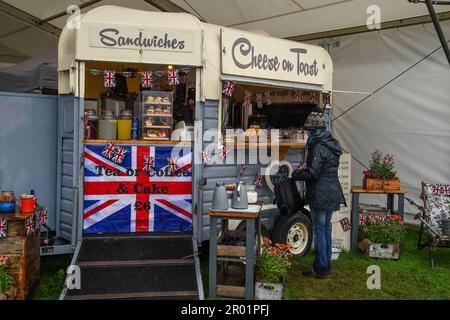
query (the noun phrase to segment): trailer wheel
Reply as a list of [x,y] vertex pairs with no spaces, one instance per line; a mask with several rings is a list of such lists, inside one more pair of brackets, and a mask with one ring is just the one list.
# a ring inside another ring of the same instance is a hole
[[313,236],[312,223],[308,216],[304,213],[293,214],[279,217],[274,227],[273,234],[273,240],[278,243],[292,244],[290,251],[293,255],[300,256],[305,256],[311,247]]

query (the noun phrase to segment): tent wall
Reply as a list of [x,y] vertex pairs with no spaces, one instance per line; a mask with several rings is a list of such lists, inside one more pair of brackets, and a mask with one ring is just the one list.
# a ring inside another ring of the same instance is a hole
[[55,200],[56,190],[56,175],[57,143],[56,137],[57,129],[57,96],[30,94],[16,94],[0,92],[0,190],[13,190],[18,197],[21,193],[29,193],[30,189],[34,189],[37,196],[39,204],[48,207],[49,227],[55,230],[56,216]]
[[[372,151],[377,148],[395,155],[396,167],[403,187],[409,191],[408,197],[418,200],[421,180],[436,183],[448,183],[450,179],[450,70],[442,48],[433,54],[355,108],[333,122],[335,134],[345,149],[358,159],[367,165]],[[339,38],[340,47],[329,46],[334,65],[334,89],[364,92],[373,92],[420,60],[440,46],[432,23],[397,29],[351,35]],[[333,117],[338,116],[367,95],[360,94],[333,93]],[[352,172],[352,185],[361,185],[363,167],[354,161]],[[446,38],[450,40],[450,21],[443,21],[442,26]],[[382,204],[381,198],[362,198],[363,203]],[[406,206],[405,211],[417,212],[416,209]],[[330,44],[339,39],[323,39]],[[314,43],[323,43],[322,39]]]

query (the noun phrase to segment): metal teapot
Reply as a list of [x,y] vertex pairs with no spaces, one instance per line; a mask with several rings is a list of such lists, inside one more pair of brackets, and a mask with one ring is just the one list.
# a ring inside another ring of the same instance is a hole
[[216,186],[214,190],[213,195],[212,209],[215,210],[226,210],[229,208],[227,190],[226,192],[225,184],[222,182],[218,182],[220,183],[216,183]]
[[232,201],[232,205],[231,205],[233,209],[247,209],[248,207],[248,197],[246,188],[243,182],[239,181],[234,190],[233,195]]

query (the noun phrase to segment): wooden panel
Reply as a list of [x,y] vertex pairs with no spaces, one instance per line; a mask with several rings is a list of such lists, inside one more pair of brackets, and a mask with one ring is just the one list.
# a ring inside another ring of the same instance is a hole
[[235,286],[221,285],[217,285],[217,295],[220,296],[228,297],[245,298],[245,287]]
[[24,236],[26,235],[26,231],[24,225],[24,224],[19,221],[13,221],[9,220],[8,223],[8,237],[17,236]]
[[246,255],[246,247],[244,246],[221,245],[218,245],[217,248],[217,256],[221,256],[238,257],[245,257]]
[[387,194],[405,194],[409,191],[403,189],[395,190],[368,190],[363,188],[359,186],[354,186],[356,187],[352,187],[352,193],[368,193]]
[[193,145],[193,141],[182,141],[160,140],[162,141],[154,140],[150,140],[152,141],[146,140],[103,140],[99,139],[93,140],[86,139],[82,141],[86,144],[105,144],[111,141],[115,142],[117,144],[138,145],[177,145],[181,144],[186,145]]
[[24,237],[16,236],[14,236],[9,237],[3,238],[0,242],[0,254],[6,253],[13,254],[18,254],[22,253],[23,248],[23,244],[25,240],[26,239]]

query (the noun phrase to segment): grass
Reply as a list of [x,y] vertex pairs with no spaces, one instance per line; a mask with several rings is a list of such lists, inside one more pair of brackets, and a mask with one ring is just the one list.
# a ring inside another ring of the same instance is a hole
[[63,288],[65,277],[66,268],[69,266],[71,260],[70,255],[59,255],[57,256],[47,256],[41,257],[40,276],[40,282],[34,293],[31,298],[33,300],[58,300]]
[[[301,271],[310,269],[314,259],[313,252],[304,257],[294,257],[288,274],[285,280],[285,287],[284,298],[290,300],[379,300],[450,299],[450,248],[436,248],[435,257],[438,265],[435,269],[431,269],[427,248],[417,251],[418,227],[408,225],[404,241],[404,250],[399,261],[367,258],[358,252],[342,252],[338,260],[332,263],[332,274],[326,279],[315,279],[303,276]],[[366,282],[368,278],[367,269],[369,265],[378,265],[381,270],[381,289],[367,289]],[[208,282],[208,264],[207,257],[202,257],[202,274],[206,297],[207,296]]]

